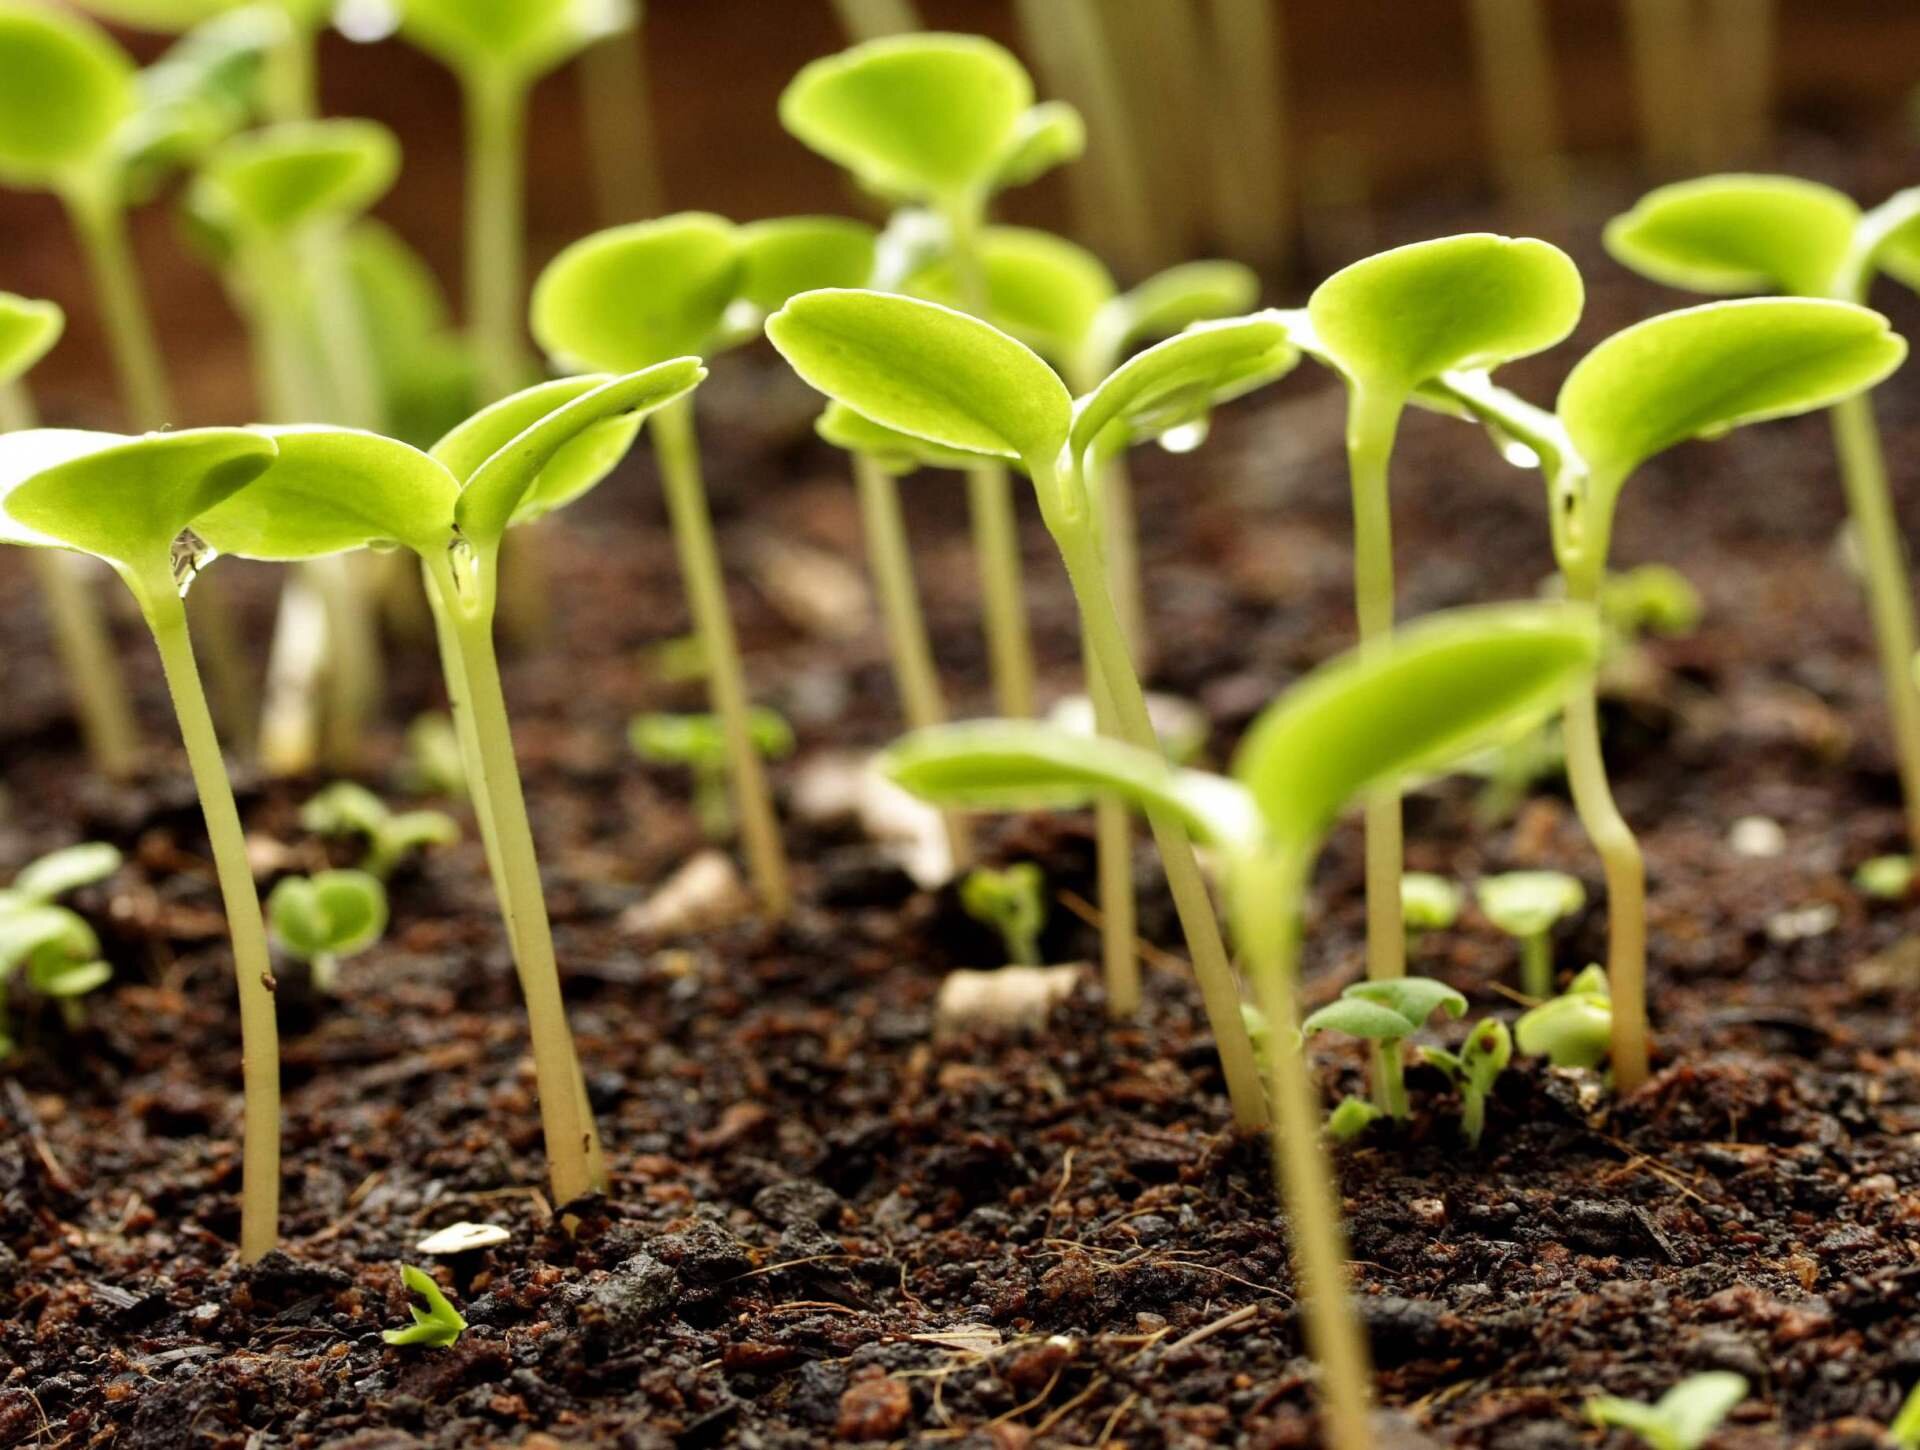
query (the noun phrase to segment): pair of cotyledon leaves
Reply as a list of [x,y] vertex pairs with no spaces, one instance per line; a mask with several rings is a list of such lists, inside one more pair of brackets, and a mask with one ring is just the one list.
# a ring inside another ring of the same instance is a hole
[[389,190],[400,170],[400,147],[390,130],[375,122],[352,118],[284,123],[228,139],[209,152],[196,176],[187,201],[191,216],[206,232],[228,245],[283,242],[318,224],[346,222],[361,215]]
[[386,930],[390,912],[386,889],[377,877],[359,869],[322,870],[311,876],[289,876],[276,883],[266,902],[266,918],[272,933],[286,951],[309,963],[320,957],[342,957],[356,954],[375,944]]

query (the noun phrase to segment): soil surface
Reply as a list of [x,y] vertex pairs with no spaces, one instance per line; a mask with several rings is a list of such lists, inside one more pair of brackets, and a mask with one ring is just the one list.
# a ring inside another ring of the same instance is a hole
[[[123,845],[129,865],[79,898],[117,969],[78,1032],[29,1017],[0,1094],[0,1446],[557,1446],[1286,1446],[1315,1442],[1312,1381],[1263,1145],[1231,1135],[1217,1066],[1150,847],[1139,850],[1142,934],[1157,945],[1140,1020],[1114,1027],[1092,980],[1030,1037],[933,1039],[932,1000],[945,971],[994,964],[994,942],[943,893],[923,893],[855,826],[788,821],[801,901],[792,922],[646,940],[620,921],[701,845],[683,777],[632,758],[623,725],[636,708],[697,706],[647,651],[686,625],[649,462],[640,458],[546,531],[552,634],[513,655],[508,681],[573,1017],[612,1176],[569,1237],[546,1198],[525,1030],[478,847],[469,838],[395,877],[393,930],[322,1000],[290,963],[280,975],[286,1106],[284,1253],[236,1267],[239,1042],[222,918],[193,798],[174,759],[136,789],[104,789],[84,773],[23,570],[0,578],[0,650],[9,662],[0,869],[87,836]],[[1413,1122],[1340,1151],[1340,1172],[1382,1401],[1399,1439],[1523,1448],[1596,1443],[1580,1405],[1597,1391],[1651,1399],[1688,1371],[1731,1368],[1754,1383],[1720,1444],[1870,1443],[1920,1373],[1920,908],[1866,901],[1850,872],[1903,838],[1866,618],[1836,540],[1844,507],[1819,417],[1674,451],[1628,486],[1615,562],[1678,565],[1707,603],[1696,634],[1651,642],[1606,716],[1611,773],[1649,860],[1657,1077],[1629,1099],[1529,1060],[1502,1076],[1480,1152],[1462,1150],[1446,1083],[1415,1069]],[[1221,760],[1254,710],[1352,636],[1340,392],[1306,370],[1227,414],[1199,453],[1137,458],[1159,686],[1201,703]],[[859,574],[859,525],[843,463],[805,438],[808,399],[765,358],[727,362],[703,399],[709,470],[757,695],[795,720],[802,749],[776,772],[786,797],[825,750],[882,743],[897,729],[878,629],[863,615],[846,634],[783,609],[771,545]],[[1533,592],[1550,568],[1541,488],[1458,422],[1410,416],[1393,468],[1402,614]],[[1560,785],[1548,781],[1505,822],[1479,824],[1472,781],[1447,780],[1409,800],[1408,864],[1464,880],[1523,865],[1577,872],[1593,904],[1559,935],[1562,974],[1604,953],[1602,882]],[[906,485],[940,657],[963,712],[987,709],[961,493],[932,474]],[[462,1219],[504,1226],[506,1244],[436,1266],[471,1327],[450,1350],[390,1349],[378,1332],[407,1318],[396,1266],[428,1231]],[[1052,961],[1093,956],[1094,932],[1066,901],[1094,895],[1087,821],[1033,816],[983,826],[993,859],[1038,859],[1061,897],[1044,943]],[[1599,186],[1569,239],[1592,289],[1580,337],[1514,378],[1545,398],[1581,346],[1681,298],[1633,280],[1597,252],[1594,222],[1629,193]],[[1361,971],[1360,852],[1350,825],[1328,847],[1315,887],[1303,991],[1317,1005]],[[1485,1013],[1516,1014],[1516,948],[1472,911],[1413,954]],[[263,884],[328,856],[297,824],[297,805],[320,783],[241,780]],[[1038,520],[1027,518],[1030,595],[1051,693],[1074,689],[1072,603]],[[394,646],[393,707],[366,778],[393,797],[398,727],[437,698],[426,644]],[[1908,530],[1920,529],[1920,392],[1896,376],[1879,407]],[[1808,146],[1794,164],[1874,200],[1910,178],[1877,152]],[[172,741],[152,653],[124,611],[120,634],[154,738]],[[1481,205],[1398,215],[1371,246],[1485,225]],[[268,626],[271,571],[223,563],[256,641]],[[1359,1053],[1315,1043],[1328,1100],[1360,1083]],[[1752,815],[1782,828],[1778,855],[1736,852],[1731,828]],[[1890,288],[1883,302],[1910,333],[1920,309]]]

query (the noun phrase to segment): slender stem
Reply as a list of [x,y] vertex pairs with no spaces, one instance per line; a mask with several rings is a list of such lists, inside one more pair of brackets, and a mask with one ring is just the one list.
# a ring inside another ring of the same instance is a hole
[[1553,995],[1551,949],[1549,932],[1543,932],[1524,938],[1521,943],[1521,967],[1522,989],[1526,995],[1536,1000],[1543,1000]]
[[1913,595],[1899,530],[1890,499],[1882,450],[1869,395],[1857,394],[1829,410],[1835,445],[1862,562],[1905,806],[1910,850],[1920,860],[1920,691],[1912,674],[1916,655]]
[[1496,180],[1509,199],[1518,200],[1545,211],[1561,210],[1566,203],[1567,174],[1554,98],[1555,88],[1545,0],[1470,0],[1470,29],[1476,55],[1483,125],[1487,133]]
[[495,399],[514,391],[528,371],[521,330],[524,286],[524,217],[523,174],[526,114],[526,84],[510,72],[479,68],[462,76],[470,167],[466,210],[466,296],[469,324],[486,395]]
[[1102,537],[1115,607],[1123,625],[1131,654],[1143,671],[1151,671],[1152,652],[1145,615],[1138,537],[1138,519],[1131,476],[1123,454],[1116,454],[1104,467],[1096,485],[1102,523]]
[[853,41],[858,42],[919,30],[920,21],[912,0],[834,0],[834,6],[843,27]]
[[274,983],[267,940],[238,811],[193,654],[185,609],[169,575],[164,575],[135,589],[158,648],[205,820],[229,927],[240,1008],[244,1091],[243,1174],[240,1256],[243,1263],[255,1262],[277,1246],[280,1171],[279,1056]]
[[788,864],[762,760],[753,743],[743,668],[734,633],[702,477],[693,414],[689,399],[682,399],[656,412],[649,424],[692,620],[707,664],[710,704],[723,729],[728,765],[749,866],[764,912],[773,919],[785,918],[792,904]]
[[1463,1081],[1460,1088],[1462,1104],[1461,1131],[1469,1146],[1477,1148],[1484,1131],[1487,1092]]
[[636,0],[632,27],[609,36],[583,52],[580,70],[591,175],[597,210],[604,224],[618,224],[656,215],[664,210],[644,44],[644,8]]
[[1650,171],[1659,175],[1680,170],[1689,165],[1694,149],[1694,112],[1700,101],[1692,79],[1695,75],[1692,7],[1669,0],[1623,0],[1642,148]]
[[[1096,842],[1102,934],[1103,973],[1110,1016],[1123,1020],[1132,1018],[1139,1010],[1142,992],[1137,940],[1137,907],[1132,867],[1133,828],[1130,814],[1124,802],[1110,796],[1101,796],[1095,806]],[[1088,689],[1099,734],[1111,738],[1123,738],[1113,700],[1095,653],[1082,637]]]
[[62,195],[90,270],[125,408],[135,430],[155,431],[172,423],[174,410],[164,364],[155,337],[128,239],[125,212],[108,177],[70,188]]
[[1404,1067],[1401,1041],[1397,1040],[1370,1043],[1376,1088],[1379,1098],[1379,1105],[1392,1119],[1404,1121],[1411,1115],[1404,1082]]
[[1217,218],[1229,255],[1272,268],[1284,268],[1292,246],[1289,186],[1291,166],[1281,8],[1276,0],[1211,0],[1212,62],[1223,81],[1224,110],[1231,124],[1213,128]]
[[262,96],[264,109],[269,119],[276,122],[305,120],[316,114],[317,79],[315,50],[316,36],[314,27],[297,20],[282,6],[287,22],[284,38],[267,54],[263,76]]
[[[922,611],[896,479],[870,455],[855,452],[852,457],[858,499],[871,570],[887,636],[895,684],[908,728],[918,730],[944,722],[947,712]],[[955,869],[964,869],[972,859],[971,838],[961,813],[949,810],[941,813]]]

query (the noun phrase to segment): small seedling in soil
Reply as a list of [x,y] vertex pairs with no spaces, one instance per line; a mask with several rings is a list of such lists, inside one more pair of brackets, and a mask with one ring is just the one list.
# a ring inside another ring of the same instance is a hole
[[[641,759],[655,763],[689,767],[693,777],[695,813],[703,832],[713,841],[726,841],[734,834],[735,820],[729,799],[727,775],[728,749],[724,725],[712,715],[653,713],[638,716],[629,723],[628,742]],[[792,729],[784,717],[770,708],[755,706],[748,713],[748,729],[753,750],[764,760],[780,760],[790,755],[796,746]]]
[[402,1264],[401,1273],[405,1288],[425,1301],[425,1309],[410,1302],[408,1308],[413,1322],[404,1328],[384,1330],[381,1337],[386,1344],[397,1347],[418,1346],[443,1349],[454,1344],[467,1327],[467,1323],[429,1274],[419,1268]]
[[1425,932],[1449,929],[1457,920],[1462,904],[1462,892],[1456,883],[1435,874],[1422,872],[1406,872],[1401,881],[1402,915],[1410,949]]
[[417,794],[462,799],[468,795],[468,784],[456,728],[450,716],[441,711],[427,711],[414,718],[406,731],[406,756],[398,776],[408,790]]
[[361,870],[328,870],[314,875],[285,877],[271,890],[266,904],[268,923],[274,939],[285,953],[308,965],[314,989],[330,996],[338,992],[339,960],[360,953],[377,943],[387,927],[389,910],[386,890],[378,878]]
[[5,995],[7,980],[24,964],[28,988],[37,995],[56,1001],[69,1028],[77,1027],[82,1019],[80,999],[110,979],[112,970],[101,958],[99,939],[81,916],[55,903],[59,895],[110,878],[122,865],[119,850],[105,843],[86,843],[54,851],[20,869],[10,887],[0,890],[0,1061],[13,1052]]
[[1477,1149],[1484,1131],[1486,1104],[1497,1079],[1510,1063],[1514,1047],[1513,1036],[1505,1022],[1488,1017],[1475,1025],[1458,1052],[1428,1046],[1420,1049],[1422,1061],[1446,1074],[1462,1095],[1461,1131],[1469,1146]]
[[1521,714],[1556,700],[1597,661],[1599,630],[1590,610],[1534,604],[1456,611],[1411,626],[1390,643],[1363,650],[1319,668],[1267,709],[1246,733],[1229,778],[1172,766],[1155,748],[1072,735],[1044,725],[999,721],[950,726],[909,736],[890,749],[883,766],[900,784],[937,804],[1005,809],[1080,803],[1104,790],[1181,821],[1220,853],[1235,932],[1269,1030],[1267,1086],[1273,1100],[1275,1171],[1286,1203],[1311,1344],[1319,1360],[1331,1441],[1344,1448],[1369,1444],[1367,1354],[1346,1290],[1345,1250],[1330,1167],[1318,1146],[1319,1114],[1296,1027],[1295,991],[1299,921],[1309,868],[1338,812],[1369,787],[1462,754]]
[[1602,968],[1591,964],[1575,976],[1564,993],[1528,1010],[1514,1025],[1514,1039],[1519,1050],[1527,1056],[1545,1056],[1554,1067],[1591,1068],[1606,1060],[1611,1045],[1613,1012],[1609,982]]
[[975,867],[962,880],[958,891],[961,905],[968,915],[999,933],[1005,946],[1007,964],[1038,966],[1043,962],[1039,943],[1048,915],[1045,873],[1036,862],[1017,862],[1003,869]]
[[1328,1135],[1337,1143],[1350,1143],[1361,1137],[1376,1122],[1387,1115],[1380,1107],[1367,1099],[1355,1096],[1346,1096],[1328,1114],[1326,1128]]
[[1521,943],[1521,990],[1536,1000],[1548,998],[1553,992],[1551,931],[1555,924],[1581,910],[1586,903],[1585,890],[1577,879],[1559,871],[1515,871],[1481,880],[1475,891],[1481,912],[1497,927]]
[[1401,1122],[1411,1115],[1405,1087],[1403,1045],[1406,1039],[1426,1025],[1436,1010],[1456,1019],[1466,1012],[1466,999],[1456,990],[1426,977],[1405,977],[1391,980],[1357,983],[1344,990],[1340,999],[1311,1013],[1300,1026],[1302,1034],[1309,1037],[1320,1031],[1334,1031],[1368,1041],[1374,1067],[1373,1078],[1378,1105],[1388,1117]]
[[393,811],[370,790],[352,782],[335,782],[305,802],[300,813],[301,828],[321,836],[363,838],[367,851],[359,864],[360,869],[384,881],[410,856],[431,846],[451,844],[459,839],[459,827],[451,816],[435,810]]
[[1888,1439],[1900,1450],[1920,1450],[1920,1384],[1916,1384],[1906,1398],[1887,1431]]
[[1864,894],[1875,899],[1893,901],[1905,900],[1912,892],[1914,881],[1913,860],[1908,855],[1881,855],[1864,862],[1853,874],[1854,886]]
[[1584,1413],[1596,1426],[1621,1428],[1630,1432],[1651,1450],[1698,1450],[1749,1392],[1748,1380],[1730,1371],[1711,1371],[1692,1375],[1673,1386],[1653,1405],[1605,1395],[1587,1400]]

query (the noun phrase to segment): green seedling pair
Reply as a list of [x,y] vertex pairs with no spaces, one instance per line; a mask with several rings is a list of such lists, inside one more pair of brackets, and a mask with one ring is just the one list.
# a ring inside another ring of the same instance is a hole
[[21,868],[8,888],[0,889],[0,1062],[11,1054],[13,1046],[6,995],[11,978],[24,967],[24,983],[33,994],[57,1003],[68,1027],[78,1026],[83,1010],[80,1000],[112,978],[111,967],[102,959],[99,939],[89,924],[75,912],[57,903],[60,896],[111,877],[121,867],[121,852],[106,843],[87,843],[57,850]]
[[330,995],[338,992],[340,959],[360,953],[377,943],[386,930],[389,910],[386,890],[379,878],[365,871],[347,869],[283,878],[272,890],[265,905],[270,933],[285,953],[307,964],[315,990]]
[[1000,870],[977,866],[960,881],[959,902],[969,916],[996,931],[1003,941],[1008,964],[1035,966],[1044,964],[1039,940],[1048,918],[1045,872],[1037,863],[1023,860]]
[[320,836],[360,838],[366,848],[358,869],[384,881],[415,852],[433,846],[450,844],[459,839],[459,827],[451,816],[436,810],[392,811],[376,794],[353,782],[335,782],[304,803],[300,817],[302,828]]
[[[718,843],[732,838],[736,822],[729,798],[727,774],[728,752],[725,726],[711,715],[679,715],[655,713],[637,717],[629,723],[628,740],[638,757],[649,762],[687,767],[693,776],[695,814],[705,835]],[[791,755],[796,745],[792,728],[782,715],[763,706],[749,710],[748,727],[753,750],[764,760],[779,760]]]

